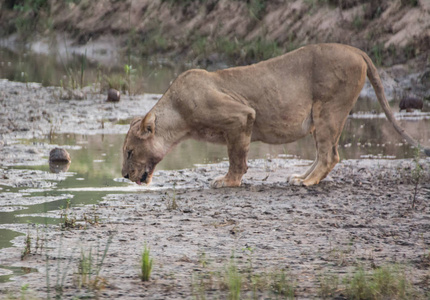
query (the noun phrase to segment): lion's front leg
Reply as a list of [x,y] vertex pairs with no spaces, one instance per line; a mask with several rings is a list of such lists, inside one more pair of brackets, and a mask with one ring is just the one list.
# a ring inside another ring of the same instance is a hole
[[237,187],[241,185],[242,176],[246,173],[247,169],[247,155],[249,150],[250,138],[246,142],[245,138],[241,143],[228,144],[229,163],[230,163],[228,172],[225,176],[221,176],[214,179],[211,184],[211,188],[233,187]]
[[215,178],[211,184],[211,188],[233,187],[237,187],[241,185],[242,176],[247,172],[247,158],[251,140],[252,128],[255,118],[255,111],[248,107],[246,110],[236,115],[234,119],[237,124],[231,126],[225,136],[228,148],[229,164],[229,169],[227,175]]

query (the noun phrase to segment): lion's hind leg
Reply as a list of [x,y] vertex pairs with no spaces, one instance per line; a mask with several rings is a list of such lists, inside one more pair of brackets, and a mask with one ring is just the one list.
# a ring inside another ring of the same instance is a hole
[[303,185],[308,186],[317,184],[328,175],[328,174],[339,161],[338,146],[338,142],[349,111],[345,112],[340,112],[337,114],[327,106],[321,106],[319,107],[315,106],[313,112],[313,118],[315,126],[314,137],[317,148],[317,156],[315,162],[305,175],[307,175],[301,182]]
[[302,185],[306,177],[314,171],[315,168],[318,164],[318,155],[316,155],[316,159],[315,160],[305,173],[301,174],[292,174],[289,179],[289,183],[293,185]]
[[318,144],[316,140],[315,130],[313,130],[312,133],[313,137],[315,141],[315,145],[317,150],[315,159],[311,166],[302,174],[295,174],[291,175],[289,179],[289,183],[293,185],[302,185],[305,178],[311,174],[317,165],[318,163]]

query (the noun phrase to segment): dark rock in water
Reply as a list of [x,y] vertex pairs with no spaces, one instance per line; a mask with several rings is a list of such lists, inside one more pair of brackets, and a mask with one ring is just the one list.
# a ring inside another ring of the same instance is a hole
[[423,100],[418,98],[410,97],[404,97],[399,104],[400,111],[405,110],[408,112],[412,111],[413,109],[417,109],[422,110],[423,106]]
[[67,172],[70,166],[70,162],[66,161],[50,161],[49,164],[50,172],[54,173]]
[[64,149],[60,148],[55,148],[50,151],[49,160],[51,162],[70,162],[71,160],[69,153]]
[[109,89],[108,92],[108,97],[106,101],[109,102],[119,102],[120,100],[120,92],[117,90],[113,89]]

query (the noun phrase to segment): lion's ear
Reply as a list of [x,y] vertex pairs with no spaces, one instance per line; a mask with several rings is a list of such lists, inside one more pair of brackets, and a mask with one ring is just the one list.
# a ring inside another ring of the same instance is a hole
[[139,132],[142,137],[144,138],[154,134],[155,130],[155,116],[154,114],[149,112],[143,119],[140,124]]

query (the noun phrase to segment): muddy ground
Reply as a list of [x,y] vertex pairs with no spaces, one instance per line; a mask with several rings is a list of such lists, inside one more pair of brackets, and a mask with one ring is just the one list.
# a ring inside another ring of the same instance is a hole
[[[227,171],[227,163],[197,167],[189,170],[159,171],[155,174],[155,186],[161,190],[149,190],[144,187],[133,193],[109,194],[94,206],[73,207],[67,212],[69,220],[77,220],[74,228],[28,224],[2,224],[0,228],[12,229],[32,236],[30,253],[21,261],[21,256],[25,248],[25,235],[14,238],[15,247],[0,249],[0,261],[3,266],[32,268],[37,270],[0,284],[0,297],[51,298],[61,294],[64,299],[80,298],[121,299],[145,298],[153,299],[225,299],[229,296],[227,268],[230,264],[237,265],[242,277],[242,298],[277,299],[286,297],[278,292],[290,284],[297,299],[312,299],[320,297],[323,279],[339,275],[340,284],[331,297],[343,298],[347,293],[341,280],[350,276],[360,265],[366,270],[399,263],[416,292],[410,299],[427,299],[430,288],[430,159],[422,158],[419,162],[423,169],[416,191],[413,175],[418,165],[411,160],[345,160],[338,164],[327,179],[315,187],[290,186],[286,179],[292,174],[305,170],[312,162],[303,160],[269,159],[250,161],[250,167],[241,188],[209,189],[211,179]],[[16,165],[36,164],[45,159],[50,149],[18,143],[17,139],[47,136],[50,132],[103,133],[122,133],[124,127],[118,127],[116,121],[136,115],[142,115],[154,104],[157,97],[152,95],[123,98],[119,104],[105,103],[105,96],[94,94],[87,90],[86,100],[62,100],[58,88],[43,88],[36,84],[27,85],[2,80],[0,86],[0,194],[5,186],[43,187],[59,180],[44,172],[27,172],[10,168]],[[94,260],[101,261],[105,248],[106,254],[98,276],[92,275],[90,289],[79,285],[86,277],[79,272],[79,259],[84,252],[88,257],[90,249]],[[153,258],[153,271],[149,282],[142,282],[139,277],[139,258],[145,244],[150,247],[150,253]],[[7,193],[2,193],[1,202],[6,205]],[[49,214],[64,215],[64,209]],[[287,274],[283,284],[279,274]],[[62,287],[62,291],[53,289],[57,285]]]

